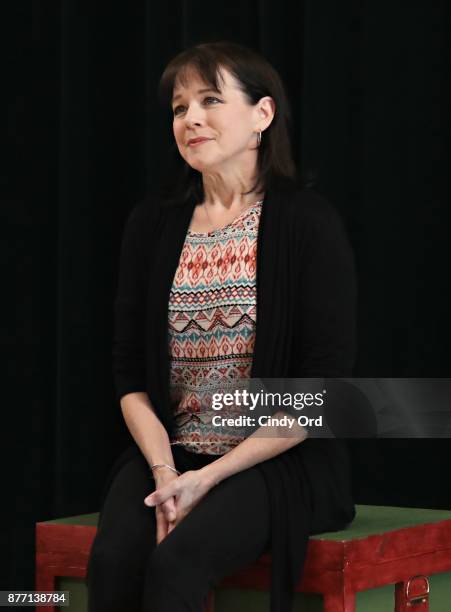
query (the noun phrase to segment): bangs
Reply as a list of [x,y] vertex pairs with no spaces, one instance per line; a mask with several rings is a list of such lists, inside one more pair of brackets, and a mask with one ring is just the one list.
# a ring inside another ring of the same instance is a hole
[[172,98],[174,89],[180,86],[187,87],[192,77],[196,75],[205,85],[221,94],[221,88],[224,84],[224,79],[222,73],[222,69],[226,68],[230,70],[226,58],[221,58],[216,54],[205,52],[198,50],[194,53],[192,49],[191,52],[187,52],[180,55],[170,62],[163,73],[159,83],[158,92],[160,101],[163,106],[170,106],[172,102]]

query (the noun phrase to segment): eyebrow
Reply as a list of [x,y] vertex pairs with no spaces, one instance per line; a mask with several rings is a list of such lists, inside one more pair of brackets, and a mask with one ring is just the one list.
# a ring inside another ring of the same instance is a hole
[[[212,88],[205,88],[197,91],[197,94],[199,94],[212,91],[218,93],[220,92]],[[172,98],[172,103],[176,101],[178,99],[182,97],[180,93]]]

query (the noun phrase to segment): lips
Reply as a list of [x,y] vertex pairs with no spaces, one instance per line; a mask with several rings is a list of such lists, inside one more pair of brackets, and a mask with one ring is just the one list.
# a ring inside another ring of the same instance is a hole
[[188,142],[188,146],[202,142],[204,142],[212,139],[209,138],[201,137],[198,138],[194,138],[189,140]]

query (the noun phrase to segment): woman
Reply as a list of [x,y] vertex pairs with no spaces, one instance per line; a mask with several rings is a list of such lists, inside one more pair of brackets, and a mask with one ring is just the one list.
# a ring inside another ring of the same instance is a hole
[[162,97],[172,106],[174,138],[182,161],[182,173],[175,178],[172,198],[152,198],[139,204],[130,215],[123,238],[115,312],[114,369],[118,400],[135,444],[115,465],[106,489],[97,536],[92,549],[88,572],[89,612],[145,610],[155,612],[203,609],[208,592],[225,576],[255,561],[265,550],[272,554],[271,612],[291,610],[294,586],[300,579],[309,534],[344,528],[354,517],[346,451],[340,440],[309,438],[301,426],[290,436],[261,437],[259,429],[249,436],[237,430],[213,427],[207,400],[213,390],[231,388],[242,378],[349,377],[354,357],[355,286],[352,256],[341,222],[331,206],[311,189],[297,188],[288,135],[288,105],[279,76],[261,56],[237,44],[224,42],[198,45],[181,53],[168,64],[160,83]]

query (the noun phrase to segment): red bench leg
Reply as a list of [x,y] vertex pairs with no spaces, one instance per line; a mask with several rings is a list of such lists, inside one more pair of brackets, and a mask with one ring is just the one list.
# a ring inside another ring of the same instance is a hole
[[356,600],[355,593],[349,593],[341,589],[335,592],[324,594],[324,612],[355,612],[356,608]]
[[423,576],[415,576],[406,581],[395,584],[395,612],[412,612],[413,608],[417,612],[429,612],[429,581],[427,577]]
[[214,592],[213,590],[209,592],[207,599],[206,607],[205,608],[205,612],[214,612]]
[[[55,576],[53,568],[45,557],[38,555],[36,561],[36,568],[35,591],[41,591],[50,592],[55,590]],[[52,604],[48,606],[42,606],[38,608],[40,612],[55,612],[55,608]]]

